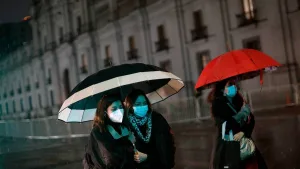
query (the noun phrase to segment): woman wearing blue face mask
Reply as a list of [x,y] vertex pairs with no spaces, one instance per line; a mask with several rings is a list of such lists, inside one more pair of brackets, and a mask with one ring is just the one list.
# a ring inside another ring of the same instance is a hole
[[139,90],[135,90],[127,96],[125,102],[125,106],[128,111],[128,122],[132,132],[134,133],[136,142],[135,141],[136,151],[134,158],[137,164],[137,169],[170,169],[174,167],[174,161],[175,151],[174,138],[172,134],[170,126],[162,115],[156,112],[152,111],[150,103],[146,96],[143,92]]
[[93,128],[90,135],[83,162],[84,169],[132,169],[136,168],[133,156],[134,156],[134,148],[132,143],[133,137],[129,131],[129,129],[123,124],[125,115],[122,103],[118,96],[104,96],[98,104],[94,121]]
[[[223,80],[225,81],[218,82],[209,94],[208,99],[209,103],[211,103],[211,113],[216,125],[217,129],[217,136],[216,143],[213,150],[211,162],[211,168],[216,169],[223,169],[225,164],[222,164],[222,157],[224,157],[224,153],[222,147],[222,124],[226,121],[225,133],[227,133],[231,130],[233,133],[235,141],[240,141],[244,137],[251,139],[251,135],[254,128],[255,122],[253,114],[251,112],[249,105],[245,103],[243,98],[239,92],[234,80]],[[240,156],[236,159],[240,165],[240,169],[267,169],[266,164],[258,149],[256,147],[253,155],[246,159],[241,160]]]

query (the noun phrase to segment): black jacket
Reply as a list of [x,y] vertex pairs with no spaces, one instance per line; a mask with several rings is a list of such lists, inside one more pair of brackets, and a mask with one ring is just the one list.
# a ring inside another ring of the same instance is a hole
[[[230,130],[232,130],[234,135],[235,134],[241,131],[245,133],[245,137],[251,138],[252,133],[255,125],[255,121],[254,117],[252,113],[250,114],[251,118],[251,120],[246,124],[242,126],[237,122],[235,120],[232,116],[233,116],[238,112],[240,111],[243,104],[243,102],[237,99],[233,99],[233,108],[237,111],[234,111],[228,106],[229,100],[224,96],[217,98],[213,101],[212,106],[212,111],[217,129],[217,134],[216,143],[214,146],[213,154],[212,155],[213,161],[211,164],[213,169],[219,169],[219,166],[222,155],[222,135],[221,130],[223,122],[227,121],[226,128],[226,133]],[[261,155],[258,149],[256,149],[256,154],[253,158],[248,160],[254,160],[252,159],[255,158],[258,164],[259,169],[267,169],[267,167],[264,160]],[[240,162],[244,165],[246,165],[247,161],[244,161],[245,162]],[[243,168],[240,169],[244,169],[244,166]],[[241,159],[236,159],[239,160]]]
[[89,138],[89,141],[86,147],[86,151],[83,162],[84,169],[135,169],[134,154],[133,144],[129,141],[128,137],[123,137],[119,139],[114,139],[111,134],[107,131],[108,132],[101,132],[97,127],[93,128]]
[[[136,140],[136,149],[141,152],[147,154],[148,157],[147,160],[139,164],[136,165],[138,165],[137,169],[170,169],[174,167],[175,163],[175,152],[176,150],[174,140],[174,136],[173,136],[171,128],[166,120],[161,114],[156,112],[152,112],[152,130],[150,139],[149,143],[146,143],[140,139],[133,129],[131,130],[134,132]],[[143,126],[140,128],[141,132],[145,134],[146,126]]]

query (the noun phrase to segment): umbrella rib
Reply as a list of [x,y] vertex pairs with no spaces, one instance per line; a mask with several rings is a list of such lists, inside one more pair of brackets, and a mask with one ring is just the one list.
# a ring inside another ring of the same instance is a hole
[[156,89],[155,91],[159,96],[162,100],[163,98],[157,91]]
[[91,94],[86,100],[85,104],[82,115],[80,123],[81,122],[83,122],[83,117],[86,109],[86,105],[87,105],[89,98],[90,100],[92,96],[93,98],[94,94],[95,85],[93,85],[92,89],[92,93]]
[[[147,78],[147,82],[150,84],[150,81],[147,75],[145,73],[145,75]],[[161,99],[163,99],[160,95],[156,90],[154,90],[158,95]],[[153,89],[155,89],[150,85],[148,85]]]
[[[235,64],[237,65],[237,63],[234,57],[235,56],[233,52],[232,53],[233,58],[232,56],[232,58]],[[235,69],[238,74],[239,75],[240,75],[240,71],[238,69],[236,65],[235,68]]]
[[247,52],[244,51],[244,52],[250,59],[257,69],[258,69],[257,65],[255,63]]

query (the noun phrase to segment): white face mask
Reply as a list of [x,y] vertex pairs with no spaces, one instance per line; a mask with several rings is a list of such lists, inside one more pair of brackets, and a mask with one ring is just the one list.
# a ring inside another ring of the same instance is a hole
[[124,115],[124,109],[120,109],[113,111],[114,112],[108,114],[109,119],[113,122],[118,123],[122,123]]

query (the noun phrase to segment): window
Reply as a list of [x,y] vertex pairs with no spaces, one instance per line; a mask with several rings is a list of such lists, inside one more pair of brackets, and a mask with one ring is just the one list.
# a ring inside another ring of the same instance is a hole
[[47,44],[47,39],[45,35],[44,37],[44,41],[45,49]]
[[59,30],[59,36],[62,37],[63,37],[64,32],[63,31],[63,27],[60,27]]
[[245,14],[246,19],[250,19],[254,18],[254,9],[253,0],[242,0],[243,10]]
[[131,50],[135,49],[135,41],[134,36],[131,36],[128,38],[129,48]]
[[27,78],[27,84],[29,87],[30,84],[30,80],[28,76]]
[[169,48],[169,43],[167,39],[166,40],[165,29],[163,25],[159,25],[157,28],[158,41],[156,42],[155,43],[156,48],[156,52],[159,52],[164,50],[168,50]]
[[50,90],[50,99],[51,103],[50,103],[53,107],[54,103],[54,94],[52,90]]
[[13,113],[16,113],[16,105],[14,99],[13,102]]
[[68,96],[69,95],[71,90],[70,89],[69,73],[69,72],[68,68],[67,70],[66,68],[64,71],[64,81],[65,95]]
[[170,60],[168,60],[160,62],[160,67],[165,70],[171,72],[172,71],[172,67],[171,62]]
[[200,10],[193,12],[194,27],[195,28],[201,28],[203,25],[202,15],[202,11]]
[[164,25],[160,25],[157,27],[158,39],[159,40],[161,40],[165,39],[165,32]]
[[258,37],[255,37],[243,40],[243,47],[246,48],[250,49],[261,50],[261,46],[260,37],[256,36]]
[[37,72],[35,78],[36,76],[35,81],[36,82],[40,81],[39,80],[39,74]]
[[41,109],[42,107],[42,99],[40,94],[38,94],[39,106]]
[[22,113],[24,110],[24,108],[23,99],[20,99],[20,106]]
[[7,101],[5,105],[6,107],[6,112],[8,115],[9,111],[9,106]]
[[111,58],[111,54],[110,45],[106,45],[105,48],[105,52],[106,58]]
[[2,115],[2,104],[0,104],[0,115]]
[[52,80],[51,73],[51,69],[49,67],[48,72],[48,80],[51,81]]
[[208,51],[204,51],[196,53],[196,56],[197,66],[199,74],[200,74],[205,67],[208,63],[210,60],[210,52]]
[[81,17],[79,16],[77,16],[77,25],[78,33],[82,32],[81,31],[81,27],[82,25],[81,21]]
[[82,54],[81,57],[81,65],[80,70],[81,68],[81,73],[86,74],[84,73],[88,73],[87,66],[87,59],[86,55]]
[[85,67],[87,67],[88,63],[87,65],[87,59],[86,55],[82,54],[81,57],[82,66]]
[[30,95],[28,98],[29,108],[29,110],[32,110],[33,109],[32,98]]

